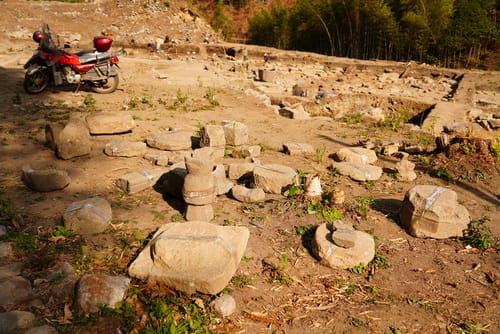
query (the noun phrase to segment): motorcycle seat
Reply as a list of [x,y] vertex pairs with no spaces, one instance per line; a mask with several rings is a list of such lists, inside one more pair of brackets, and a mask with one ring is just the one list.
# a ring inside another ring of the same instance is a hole
[[111,53],[109,52],[88,51],[87,51],[81,51],[75,54],[79,55],[78,56],[81,64],[83,64],[91,62],[98,62],[105,61],[111,58]]

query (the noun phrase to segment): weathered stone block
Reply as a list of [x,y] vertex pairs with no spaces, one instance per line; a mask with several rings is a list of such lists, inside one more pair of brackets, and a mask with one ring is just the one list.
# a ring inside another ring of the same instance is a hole
[[375,162],[377,159],[376,152],[372,150],[360,147],[349,147],[345,148],[341,148],[338,152],[335,153],[335,160],[341,162],[349,162],[361,164],[369,164]]
[[162,170],[147,170],[145,169],[125,174],[116,181],[116,186],[125,192],[130,193],[135,193],[144,190],[153,186],[158,180],[164,171]]
[[223,126],[219,125],[205,125],[201,130],[201,136],[200,143],[201,147],[222,147],[226,145],[225,132]]
[[283,190],[292,185],[297,184],[298,180],[296,171],[289,167],[277,164],[270,164],[268,165],[257,165],[254,170],[254,182],[256,187],[261,188],[267,193],[281,194]]
[[377,180],[382,176],[383,171],[381,167],[365,164],[360,163],[342,162],[332,162],[332,168],[340,173],[340,174],[348,176],[354,180],[358,181],[362,181]]
[[122,276],[114,276],[103,274],[88,274],[81,277],[78,285],[76,302],[80,309],[86,314],[98,312],[100,305],[104,305],[110,308],[114,309],[116,303],[122,301],[124,298],[130,282],[129,278]]
[[214,217],[214,213],[213,206],[210,204],[206,205],[187,205],[186,210],[186,220],[189,221],[197,221],[210,222]]
[[228,165],[228,178],[231,180],[237,180],[243,177],[251,176],[256,166],[256,164],[252,163],[233,163]]
[[65,160],[90,154],[91,148],[89,130],[86,123],[82,120],[77,118],[71,118],[61,131],[57,134],[54,134],[54,138],[56,146],[56,155],[60,158]]
[[222,123],[224,129],[226,144],[235,146],[247,144],[248,140],[248,129],[246,125],[240,122],[235,121],[231,120],[224,120]]
[[118,157],[128,157],[141,156],[145,154],[147,147],[146,143],[142,142],[118,141],[113,141],[108,143],[107,143],[104,149],[104,153],[109,156]]
[[261,202],[265,200],[265,194],[262,188],[248,188],[242,185],[236,185],[232,187],[231,192],[233,197],[238,201],[248,203]]
[[466,208],[457,202],[457,194],[452,190],[447,188],[430,185],[418,185],[409,190],[405,195],[400,212],[401,225],[413,236],[418,237],[426,237],[440,239],[463,236],[463,231],[466,230],[470,220],[470,216]]
[[89,127],[90,133],[94,135],[107,134],[117,134],[129,132],[133,130],[137,126],[131,114],[118,113],[106,112],[98,112],[87,116],[86,119]]
[[313,146],[309,144],[303,143],[286,143],[284,144],[283,145],[283,152],[286,154],[293,156],[313,156],[315,152],[315,150]]
[[149,281],[161,283],[189,293],[197,291],[210,294],[216,294],[225,288],[236,271],[245,250],[250,233],[246,227],[236,226],[220,226],[204,222],[194,222],[169,223],[160,227],[150,242],[129,267],[130,276]]
[[111,206],[108,201],[103,198],[95,197],[81,201],[75,202],[66,208],[62,217],[65,227],[79,234],[89,235],[105,231],[110,225],[112,218],[112,211]]
[[71,180],[66,171],[51,168],[43,169],[34,169],[29,165],[25,165],[22,169],[22,180],[26,186],[33,190],[42,192],[46,192],[64,189],[71,181]]
[[162,150],[174,151],[183,150],[190,150],[192,147],[192,136],[191,132],[179,130],[173,130],[171,131],[166,131],[159,133],[153,137],[147,138],[146,142],[150,146]]

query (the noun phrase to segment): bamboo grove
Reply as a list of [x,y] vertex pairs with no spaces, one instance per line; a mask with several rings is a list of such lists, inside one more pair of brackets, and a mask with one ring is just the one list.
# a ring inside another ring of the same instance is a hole
[[500,29],[497,16],[500,9],[500,0],[297,0],[292,7],[284,7],[280,1],[275,1],[271,6],[257,10],[253,16],[248,19],[250,43],[274,47],[282,49],[308,51],[337,56],[364,59],[376,59],[406,61],[412,60],[447,67],[475,67],[479,65],[482,56],[500,42]]

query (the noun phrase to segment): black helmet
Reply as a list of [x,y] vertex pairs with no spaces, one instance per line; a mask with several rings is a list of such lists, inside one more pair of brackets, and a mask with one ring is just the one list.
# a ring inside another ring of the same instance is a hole
[[38,43],[43,39],[44,35],[44,34],[41,30],[37,30],[33,33],[32,37],[34,41]]

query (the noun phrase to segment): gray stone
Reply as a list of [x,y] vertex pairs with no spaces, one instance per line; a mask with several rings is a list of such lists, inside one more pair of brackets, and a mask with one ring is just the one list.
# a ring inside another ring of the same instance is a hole
[[14,276],[7,280],[0,283],[0,307],[6,307],[6,306],[24,302],[30,300],[33,296],[32,289],[30,281],[20,276]]
[[204,205],[213,203],[215,200],[215,178],[212,173],[205,175],[193,175],[189,173],[184,177],[184,183],[182,189],[182,195],[186,203],[193,205]]
[[57,151],[57,144],[59,141],[59,136],[60,132],[64,129],[64,125],[59,123],[50,123],[45,126],[45,133],[46,143],[49,148],[55,152]]
[[135,193],[152,187],[159,179],[164,172],[164,169],[144,169],[138,171],[132,172],[121,176],[116,182],[117,187],[127,193]]
[[5,236],[7,233],[7,227],[3,225],[0,225],[0,237]]
[[112,218],[112,211],[111,206],[105,198],[95,197],[81,201],[75,202],[65,209],[62,219],[66,228],[73,231],[78,234],[89,235],[105,231],[110,225]]
[[243,146],[237,147],[231,152],[231,156],[234,158],[241,158],[245,159],[246,158],[251,158],[259,156],[261,153],[261,146],[257,145],[253,145],[247,146]]
[[6,281],[7,280],[20,274],[23,267],[23,264],[19,262],[14,262],[1,266],[0,267],[0,282]]
[[[375,242],[373,237],[365,232],[357,231],[351,231],[356,234],[353,247],[345,248],[335,244],[333,238],[332,233],[335,233],[332,224],[323,224],[317,227],[312,244],[312,248],[315,255],[319,258],[321,263],[330,267],[335,268],[346,269],[354,267],[360,264],[367,264],[375,257]],[[341,233],[351,233],[345,230]]]
[[179,130],[173,130],[171,131],[166,131],[159,133],[153,137],[147,138],[146,142],[150,146],[162,150],[175,151],[186,150],[190,150],[192,147],[192,136],[191,132]]
[[276,79],[277,73],[277,72],[273,70],[263,69],[258,69],[258,77],[260,81],[267,82],[272,82]]
[[451,133],[455,133],[463,135],[466,135],[470,133],[480,133],[484,129],[478,123],[468,122],[462,122],[452,121],[454,122],[445,123],[443,124],[443,128],[445,132]]
[[104,134],[117,134],[129,132],[133,130],[137,126],[131,114],[104,112],[98,113],[94,113],[86,117],[90,133],[95,135]]
[[242,185],[234,185],[231,190],[232,196],[237,200],[241,202],[248,203],[261,202],[265,200],[265,193],[263,189],[259,188],[248,188]]
[[0,313],[0,324],[1,334],[17,334],[21,331],[32,327],[35,321],[35,316],[33,313],[24,311],[11,311],[9,312]]
[[201,176],[205,176],[212,173],[214,168],[215,162],[213,155],[213,150],[209,147],[199,149],[195,150],[190,154],[185,157],[185,163],[187,171],[191,175]]
[[335,160],[341,162],[350,162],[360,164],[370,164],[378,160],[377,159],[376,152],[372,150],[360,147],[349,147],[345,148],[341,148],[338,152],[335,153]]
[[371,108],[367,110],[362,113],[363,118],[370,121],[379,122],[383,122],[385,119],[385,114],[383,110],[383,109],[376,107],[378,108]]
[[332,235],[332,239],[334,243],[338,246],[345,248],[353,248],[356,244],[357,238],[357,234],[355,230],[351,229],[338,228],[333,231]]
[[189,293],[199,291],[203,293],[216,294],[225,288],[236,271],[245,250],[250,233],[246,227],[236,226],[220,226],[204,222],[186,222],[184,223],[169,223],[160,227],[150,242],[129,267],[130,276],[145,280],[151,283],[158,282]]
[[489,119],[488,122],[489,126],[493,129],[497,129],[500,128],[500,119],[496,118],[492,119]]
[[409,190],[405,195],[402,206],[400,210],[400,218],[402,227],[406,229],[411,235],[416,237],[442,239],[446,238],[463,236],[463,231],[466,230],[470,221],[470,216],[466,208],[457,202],[457,194],[452,190],[447,188],[430,185],[418,185]]
[[234,183],[226,177],[226,174],[224,166],[225,165],[219,164],[215,166],[215,168],[212,173],[214,177],[215,181],[215,194],[217,195],[221,195],[226,194],[231,190],[234,185]]
[[71,180],[66,171],[54,169],[55,168],[38,169],[34,169],[29,165],[25,165],[22,169],[22,180],[26,186],[33,190],[43,192],[47,192],[59,190],[63,189],[68,186]]
[[269,164],[267,165],[257,165],[254,170],[254,182],[256,187],[261,188],[267,193],[280,194],[288,187],[297,184],[298,180],[297,174],[295,170],[289,167],[277,164]]
[[197,221],[210,222],[214,217],[214,212],[213,207],[210,203],[206,205],[187,205],[186,209],[186,213],[185,217],[187,221]]
[[74,269],[68,262],[57,263],[54,267],[53,266],[44,278],[49,284],[47,296],[48,298],[69,299],[74,297],[74,291],[79,278],[76,274]]
[[216,298],[213,302],[213,306],[215,310],[215,311],[222,315],[223,317],[227,317],[231,315],[235,312],[236,308],[236,302],[234,298],[230,295],[225,294]]
[[222,147],[226,145],[225,133],[224,129],[222,125],[205,125],[201,130],[201,134],[200,145],[203,147],[218,147],[222,146]]
[[301,120],[306,120],[311,118],[310,114],[305,110],[302,104],[296,104],[298,105],[294,105],[294,107],[290,107],[286,106],[279,109],[278,112],[280,116],[292,119]]
[[86,123],[82,120],[77,118],[71,118],[68,122],[56,137],[56,155],[60,158],[66,160],[81,156],[89,155],[91,151],[91,147],[89,130]]
[[85,275],[80,278],[77,291],[76,303],[85,314],[94,313],[99,311],[99,305],[104,305],[114,309],[117,302],[122,301],[126,294],[130,282],[129,278],[121,276],[114,276],[103,274],[94,274],[92,275]]
[[191,150],[181,150],[177,151],[164,151],[152,153],[149,153],[143,156],[145,159],[152,162],[153,164],[161,166],[167,166],[175,164],[180,162],[184,163],[185,157],[191,154]]
[[382,176],[382,168],[376,166],[365,164],[345,162],[333,162],[331,167],[340,173],[340,174],[348,176],[354,180],[358,181],[362,181],[377,180]]
[[224,120],[222,123],[224,130],[226,142],[227,145],[232,145],[237,146],[247,144],[248,140],[248,129],[246,125],[240,122],[235,121],[231,120]]
[[252,163],[232,163],[228,165],[228,178],[231,180],[237,180],[241,178],[242,177],[247,177],[252,175],[254,170],[256,166],[256,164]]
[[382,149],[382,154],[386,156],[391,156],[399,151],[399,144],[395,143],[392,144],[384,145]]
[[313,156],[315,152],[315,150],[313,146],[309,144],[303,143],[286,143],[284,144],[283,145],[283,149],[284,153],[293,156]]
[[416,173],[414,172],[415,164],[407,160],[401,160],[396,164],[396,168],[397,172],[396,176],[399,180],[406,181],[412,181],[416,179],[417,177]]
[[104,149],[104,153],[109,156],[118,157],[130,157],[141,156],[145,154],[147,147],[146,143],[142,142],[118,141],[113,141],[108,143],[107,143]]
[[56,334],[58,333],[56,329],[54,327],[47,325],[42,325],[44,326],[34,327],[25,332],[24,334]]

